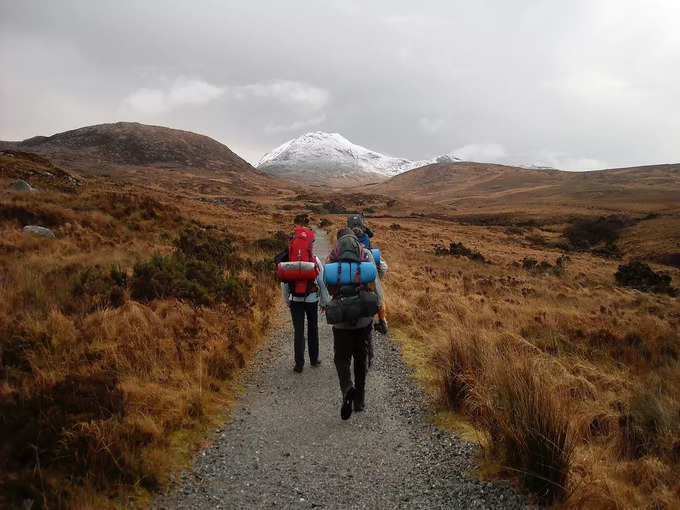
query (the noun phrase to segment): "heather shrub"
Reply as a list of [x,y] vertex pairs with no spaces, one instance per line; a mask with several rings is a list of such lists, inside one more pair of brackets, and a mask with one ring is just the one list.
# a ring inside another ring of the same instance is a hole
[[301,214],[296,215],[294,219],[294,223],[298,225],[308,225],[310,221],[309,215],[305,213],[301,213]]
[[187,260],[155,254],[147,261],[135,264],[131,282],[132,296],[136,300],[147,302],[156,299],[173,297],[187,300],[197,305],[210,305],[219,302],[246,305],[250,304],[248,293],[250,286],[248,282],[236,276],[225,277],[221,269],[216,265],[194,259]]
[[234,237],[230,234],[225,235],[212,230],[201,228],[192,228],[190,227],[183,230],[179,237],[175,242],[176,252],[177,255],[188,259],[195,259],[216,265],[220,267],[225,267],[230,266],[230,261],[235,259],[233,255],[236,249]]
[[121,306],[125,300],[125,292],[127,285],[127,274],[122,270],[114,266],[108,271],[98,265],[85,268],[74,275],[71,282],[70,294],[72,298],[66,306],[72,310],[82,305],[83,311],[88,313],[98,309]]
[[281,251],[288,248],[288,236],[284,231],[279,231],[272,236],[258,239],[253,242],[253,246],[263,251],[273,253]]
[[538,261],[535,259],[527,257],[525,257],[522,261],[522,267],[527,270],[532,269],[538,265]]
[[620,230],[633,224],[632,220],[625,216],[612,215],[607,217],[602,217],[595,219],[582,219],[574,222],[564,231],[564,235],[575,249],[588,249],[599,244],[612,245],[618,240],[620,234]]
[[678,289],[671,286],[671,277],[667,275],[656,273],[650,268],[648,264],[638,261],[633,261],[628,264],[619,266],[618,270],[615,274],[616,285],[634,288],[642,291],[670,295],[675,297],[678,293]]
[[350,213],[344,206],[333,200],[323,203],[323,208],[330,214],[345,214]]
[[441,255],[464,256],[474,261],[482,262],[486,262],[485,258],[480,252],[469,249],[461,242],[450,242],[449,248],[439,245],[435,246],[434,251],[436,255]]

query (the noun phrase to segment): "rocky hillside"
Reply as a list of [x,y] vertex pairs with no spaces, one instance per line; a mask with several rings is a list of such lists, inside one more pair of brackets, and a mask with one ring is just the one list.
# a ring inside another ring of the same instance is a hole
[[218,173],[256,173],[255,169],[226,146],[206,136],[185,131],[136,123],[119,122],[85,127],[49,136],[38,136],[19,142],[0,142],[0,149],[11,149],[38,154],[47,157],[57,165],[87,173],[111,173],[124,167],[154,167],[172,170],[206,170]]
[[41,190],[74,192],[81,183],[80,179],[75,175],[52,164],[49,160],[34,154],[11,150],[0,150],[0,180],[16,181],[30,183],[26,189],[19,185],[17,189],[24,191],[31,190]]

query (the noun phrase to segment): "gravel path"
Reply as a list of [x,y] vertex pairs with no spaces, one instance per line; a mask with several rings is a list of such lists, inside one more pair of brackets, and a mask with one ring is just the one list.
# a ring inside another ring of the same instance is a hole
[[[282,315],[267,347],[260,352],[243,382],[244,389],[239,404],[233,409],[233,422],[217,431],[213,444],[198,455],[192,471],[179,475],[179,488],[159,498],[153,506],[158,509],[203,508],[355,508],[359,509],[424,508],[524,508],[528,503],[506,484],[481,481],[467,475],[475,466],[473,446],[437,429],[432,423],[431,412],[424,403],[426,399],[409,378],[409,371],[403,362],[397,345],[381,335],[375,337],[376,359],[368,375],[366,389],[366,410],[345,421],[340,420],[340,391],[333,363],[332,332],[322,317],[319,322],[321,368],[310,367],[308,359],[302,374],[293,373],[292,328],[287,311]],[[315,252],[323,255],[329,251],[325,235],[318,233]]]

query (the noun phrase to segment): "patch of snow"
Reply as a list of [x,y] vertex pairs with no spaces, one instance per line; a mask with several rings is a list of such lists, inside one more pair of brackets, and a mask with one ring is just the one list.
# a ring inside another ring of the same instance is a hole
[[524,164],[522,165],[517,165],[521,168],[535,170],[557,170],[556,168],[549,166],[545,166],[538,164]]
[[263,156],[256,166],[260,170],[271,173],[291,173],[295,172],[324,173],[335,176],[350,176],[359,173],[372,173],[380,176],[391,177],[412,169],[434,163],[461,161],[454,154],[448,154],[429,160],[412,161],[404,158],[394,157],[382,154],[351,142],[338,133],[312,132],[288,141]]

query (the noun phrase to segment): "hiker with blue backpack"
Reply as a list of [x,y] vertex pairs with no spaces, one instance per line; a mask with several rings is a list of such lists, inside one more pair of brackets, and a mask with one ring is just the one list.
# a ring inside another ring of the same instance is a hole
[[[334,360],[342,394],[341,417],[344,421],[349,418],[353,411],[363,411],[365,406],[365,388],[369,346],[373,325],[373,316],[378,313],[384,298],[373,253],[360,242],[354,232],[348,228],[343,228],[338,231],[336,244],[327,259],[324,276],[331,298],[325,310],[327,322],[332,325],[334,344]],[[352,376],[352,361],[353,363],[354,380]]]

